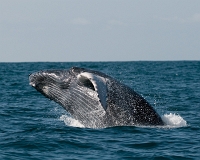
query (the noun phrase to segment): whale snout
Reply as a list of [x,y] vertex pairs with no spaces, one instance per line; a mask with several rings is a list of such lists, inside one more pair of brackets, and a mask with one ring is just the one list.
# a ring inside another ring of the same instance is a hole
[[37,73],[33,73],[29,75],[29,85],[30,85],[34,88],[40,92],[42,92],[44,88],[44,87],[46,84],[46,79],[45,75],[41,72],[35,72]]
[[34,87],[39,83],[43,82],[45,80],[45,76],[40,72],[35,72],[37,73],[33,73],[29,75],[29,84]]
[[62,89],[67,89],[69,85],[71,80],[70,77],[71,77],[68,71],[64,70],[44,70],[42,71],[36,72],[29,75],[29,84],[33,87],[40,92],[44,92],[44,89],[46,92],[46,87],[47,89],[49,85],[52,88],[56,87]]
[[33,73],[29,75],[29,85],[33,86],[31,87],[36,87],[36,75],[37,74]]

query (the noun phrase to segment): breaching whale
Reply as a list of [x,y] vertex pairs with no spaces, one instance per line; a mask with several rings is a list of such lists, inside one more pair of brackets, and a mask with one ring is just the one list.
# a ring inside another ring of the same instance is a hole
[[33,73],[29,76],[30,85],[46,97],[60,104],[73,118],[77,120],[81,123],[86,127],[93,128],[102,128],[114,126],[125,126],[146,125],[150,126],[155,125],[164,125],[164,124],[161,118],[151,105],[140,95],[132,89],[126,85],[103,73],[83,68],[73,67],[68,70],[45,70]]

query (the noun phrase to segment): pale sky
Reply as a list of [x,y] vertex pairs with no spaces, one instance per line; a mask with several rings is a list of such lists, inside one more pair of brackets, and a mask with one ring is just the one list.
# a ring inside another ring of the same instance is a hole
[[0,0],[0,62],[28,62],[49,61],[56,62],[60,61],[64,62],[77,61],[127,61],[150,60],[200,60],[200,0]]

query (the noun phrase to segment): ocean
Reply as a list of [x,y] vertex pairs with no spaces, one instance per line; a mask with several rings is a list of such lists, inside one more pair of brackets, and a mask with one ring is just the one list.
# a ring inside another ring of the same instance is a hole
[[[83,160],[90,159],[114,159],[118,160],[127,159],[164,159],[168,160],[177,159],[200,159],[200,61],[135,61],[131,62],[46,62],[24,63],[0,63],[0,156],[0,160],[10,160],[14,159],[21,160],[41,160],[51,160],[74,160],[79,159]],[[132,88],[141,95],[152,105],[162,118],[166,124],[164,127],[148,126],[122,126],[99,129],[86,128],[66,112],[61,106],[54,102],[49,100],[42,95],[29,85],[28,74],[45,69],[67,69],[73,66],[82,67],[100,71],[105,73],[113,77]]]

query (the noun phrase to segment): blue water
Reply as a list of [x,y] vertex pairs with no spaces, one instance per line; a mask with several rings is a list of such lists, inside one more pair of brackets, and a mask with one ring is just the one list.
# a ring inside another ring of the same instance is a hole
[[[46,160],[53,159],[57,160],[70,159],[153,159],[200,159],[200,61],[180,61],[178,62],[103,62],[51,63],[0,63],[0,154],[0,159],[20,159],[24,160],[29,159],[41,159]],[[100,71],[109,74],[132,88],[146,98],[162,117],[167,124],[167,126],[161,128],[157,127],[114,127],[102,129],[97,129],[85,128],[69,116],[63,108],[54,102],[49,100],[42,95],[29,85],[28,77],[30,73],[44,69],[65,69],[73,66],[84,67]]]

